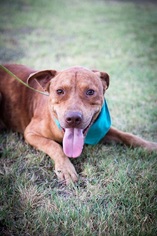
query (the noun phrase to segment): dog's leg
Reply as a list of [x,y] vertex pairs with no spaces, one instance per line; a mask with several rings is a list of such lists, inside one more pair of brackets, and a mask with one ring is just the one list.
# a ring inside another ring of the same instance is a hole
[[76,182],[78,180],[78,176],[75,169],[73,165],[70,161],[68,157],[63,153],[61,145],[54,141],[50,139],[48,139],[42,136],[34,130],[29,129],[29,127],[27,127],[24,134],[25,138],[26,141],[31,145],[39,150],[43,151],[45,153],[51,157],[55,164],[55,172],[60,182],[61,181],[65,181],[66,184],[69,184],[72,180],[72,182]]
[[107,134],[106,135],[103,140],[103,142],[110,142],[115,141],[117,143],[122,143],[128,146],[133,147],[142,147],[150,151],[157,150],[157,143],[147,141],[137,136],[130,133],[124,132],[112,127],[111,127]]

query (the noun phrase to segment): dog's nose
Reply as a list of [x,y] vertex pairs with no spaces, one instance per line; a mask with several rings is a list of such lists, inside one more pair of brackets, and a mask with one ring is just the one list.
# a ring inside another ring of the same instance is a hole
[[67,112],[65,116],[65,120],[68,125],[73,127],[77,126],[82,122],[82,118],[83,118],[81,113],[79,112],[78,112],[71,111]]

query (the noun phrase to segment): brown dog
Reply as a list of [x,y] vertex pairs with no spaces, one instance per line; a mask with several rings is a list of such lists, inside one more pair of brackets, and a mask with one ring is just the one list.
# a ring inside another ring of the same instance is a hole
[[[106,72],[92,71],[82,67],[73,67],[63,71],[58,72],[53,70],[36,71],[21,65],[4,65],[8,69],[22,80],[27,83],[32,87],[39,90],[43,90],[48,92],[49,96],[45,96],[31,90],[20,83],[13,77],[7,73],[1,67],[0,72],[0,128],[6,127],[15,131],[23,133],[26,141],[31,145],[49,155],[55,161],[55,172],[60,180],[65,180],[68,184],[71,180],[76,181],[78,177],[74,167],[68,157],[76,157],[80,155],[82,151],[85,139],[90,129],[100,118],[100,113],[103,119],[102,109],[104,102],[104,94],[109,85],[109,77]],[[129,146],[135,147],[139,146],[151,150],[157,150],[157,143],[149,142],[131,134],[120,131],[112,127],[107,126],[104,139],[115,140],[113,141],[121,142]],[[98,131],[94,136],[94,138],[99,136]],[[63,142],[63,149],[61,145]]]

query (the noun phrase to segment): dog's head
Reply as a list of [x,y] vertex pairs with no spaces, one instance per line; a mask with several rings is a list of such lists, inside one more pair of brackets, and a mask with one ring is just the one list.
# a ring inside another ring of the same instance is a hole
[[[49,93],[49,110],[51,114],[51,117],[59,122],[61,128],[64,133],[63,144],[63,149],[66,155],[70,157],[76,157],[81,154],[84,142],[84,139],[90,127],[98,116],[101,110],[104,100],[104,94],[106,90],[109,86],[109,75],[105,72],[100,72],[95,70],[91,70],[81,67],[73,67],[59,72],[51,71],[46,71],[49,75],[46,80],[41,79],[42,74],[40,71],[40,81]],[[35,73],[30,79],[35,76],[38,81],[38,77]]]

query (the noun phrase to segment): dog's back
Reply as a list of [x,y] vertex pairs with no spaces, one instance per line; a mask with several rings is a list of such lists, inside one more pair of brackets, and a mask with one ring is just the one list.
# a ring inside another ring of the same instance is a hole
[[[13,77],[12,77],[2,69],[0,67],[0,128],[6,127],[19,132],[23,132],[26,126],[29,122],[31,118],[31,110],[32,96],[31,96],[33,92],[20,83]],[[7,68],[14,74],[20,78],[22,80],[26,82],[27,78],[30,74],[34,72],[35,71],[32,71],[26,67],[21,65],[3,65]],[[29,106],[27,106],[28,102]]]

